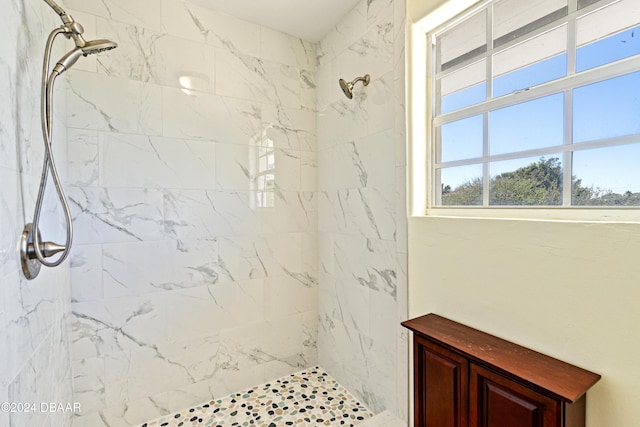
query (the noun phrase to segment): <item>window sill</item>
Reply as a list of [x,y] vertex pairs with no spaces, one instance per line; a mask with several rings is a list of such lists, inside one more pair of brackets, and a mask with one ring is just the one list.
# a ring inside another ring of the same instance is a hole
[[594,223],[640,223],[640,207],[603,208],[599,207],[577,207],[573,208],[533,207],[525,207],[436,207],[428,208],[423,216],[430,217],[455,218],[494,219],[502,219],[532,221],[548,221]]

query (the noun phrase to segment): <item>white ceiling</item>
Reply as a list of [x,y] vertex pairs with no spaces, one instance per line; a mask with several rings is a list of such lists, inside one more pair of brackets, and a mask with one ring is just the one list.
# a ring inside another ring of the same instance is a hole
[[318,41],[333,27],[339,22],[341,18],[357,4],[360,0],[190,0],[196,3],[209,8],[225,12],[236,17],[287,33],[314,42]]

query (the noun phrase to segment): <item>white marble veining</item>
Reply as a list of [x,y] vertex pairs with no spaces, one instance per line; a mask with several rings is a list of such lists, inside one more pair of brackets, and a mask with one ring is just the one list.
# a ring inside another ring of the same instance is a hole
[[288,65],[308,70],[314,69],[316,62],[316,48],[314,43],[277,31],[263,27],[261,30],[261,57]]
[[[216,240],[202,240],[166,241],[162,240],[112,244],[104,244],[102,252],[102,278],[105,298],[114,298],[124,296],[143,295],[165,290],[180,289],[194,287],[204,284],[213,284],[218,282],[218,250]],[[158,258],[164,260],[160,266],[157,262]]]
[[[376,413],[385,409],[407,420],[407,339],[398,323],[406,317],[406,210],[404,104],[404,64],[398,59],[404,56],[404,2],[395,0],[374,0],[361,2],[318,44],[318,127],[317,138],[318,186],[319,330],[318,340],[319,362],[334,376]],[[368,87],[358,86],[352,100],[345,99],[337,84],[339,77],[349,80],[367,73],[372,77]]]
[[301,108],[302,75],[299,68],[254,57],[227,49],[217,48],[216,53],[216,93],[229,97],[237,97],[245,99],[252,99],[266,103],[275,103],[288,107]]
[[148,346],[154,347],[155,343],[165,341],[167,336],[167,299],[165,293],[155,293],[150,295],[131,297],[125,297],[76,303],[72,304],[72,313],[74,317],[72,352],[74,359],[78,360],[90,357],[103,356]]
[[[35,402],[39,410],[41,402],[72,402],[71,376],[67,327],[70,294],[68,263],[55,270],[44,268],[38,278],[28,282],[19,271],[17,241],[26,221],[30,223],[40,178],[40,170],[44,156],[39,117],[42,52],[49,32],[60,24],[58,16],[43,2],[12,1],[2,5],[3,22],[7,36],[0,41],[0,123],[0,284],[0,402]],[[67,171],[64,82],[62,77],[55,89],[53,148],[62,180],[67,181]],[[22,413],[1,411],[0,425],[11,427],[63,427],[70,424],[71,413],[45,413],[41,411]],[[44,203],[40,228],[45,238],[58,239],[60,229],[58,222],[59,209],[50,187]],[[57,42],[52,56],[62,55],[66,46]]]
[[[60,79],[56,91],[55,140],[75,227],[74,250],[66,268],[44,271],[36,282],[21,280],[13,250],[24,219],[31,216],[43,153],[38,122],[39,60],[44,39],[58,19],[44,3],[35,5],[22,0],[5,5],[8,32],[19,36],[0,43],[0,106],[0,129],[0,280],[0,347],[10,349],[0,369],[0,400],[47,399],[81,402],[83,411],[75,417],[74,426],[128,426],[313,365],[318,361],[374,411],[388,409],[405,420],[407,337],[398,324],[406,315],[406,161],[404,119],[404,2],[399,0],[362,0],[318,45],[182,1],[65,0],[65,5],[86,28],[88,38],[111,38],[120,44],[116,50],[83,59]],[[19,416],[0,415],[0,426],[69,427],[71,414]],[[343,97],[336,80],[351,79],[367,72],[373,77],[369,87],[359,87],[352,101]],[[42,222],[47,234],[57,238],[61,226],[51,217]],[[189,76],[198,84],[192,92],[181,90],[179,78]],[[59,213],[48,194],[46,212]],[[266,174],[276,181],[266,189]],[[17,61],[19,51],[29,59]]]
[[69,183],[75,186],[90,187],[99,186],[100,182],[99,149],[99,132],[94,130],[74,129],[69,129],[67,135],[69,147],[67,157],[68,161]]
[[260,215],[252,208],[255,197],[255,192],[184,190],[165,190],[164,195],[165,230],[166,236],[181,241],[185,239],[216,239],[222,236],[243,236],[255,234],[260,230]]
[[148,188],[196,188],[211,189],[215,187],[215,144],[210,141],[176,139],[150,136],[109,133],[101,133],[99,137],[100,145],[100,182],[103,187]]
[[270,105],[263,105],[262,110],[262,116],[266,137],[274,142],[274,148],[283,149],[289,149],[305,151],[316,151],[316,116],[314,110],[300,109],[295,109]]
[[78,233],[73,240],[77,244],[126,242],[147,239],[160,239],[163,235],[163,193],[157,189],[86,187],[72,187],[67,191],[73,221]]
[[[189,405],[316,364],[318,336],[317,224],[318,220],[316,134],[316,48],[315,44],[179,0],[162,0],[158,6],[143,2],[130,7],[120,0],[68,1],[71,12],[95,24],[96,37],[109,37],[119,44],[118,49],[97,56],[95,61],[68,73],[66,122],[69,134],[69,195],[77,238],[71,260],[72,300],[72,353],[75,394],[86,410],[74,419],[74,426],[129,426]],[[179,79],[184,76],[193,78],[193,91],[183,91]],[[148,14],[141,12],[146,6],[154,10]],[[264,192],[271,193],[268,205]]]
[[261,35],[263,27],[234,17],[229,15],[206,8],[181,0],[161,0],[163,31],[176,36],[203,43],[216,47],[223,47],[256,57],[260,57],[261,47]]
[[162,90],[158,85],[71,69],[67,75],[68,84],[67,97],[67,125],[71,128],[121,132],[128,133],[142,133],[155,136],[162,134]]
[[161,17],[160,10],[156,5],[155,0],[140,0],[131,5],[131,2],[124,0],[94,1],[74,0],[65,0],[65,3],[68,8],[81,11],[112,20],[126,23],[140,27],[156,30],[160,30]]
[[213,140],[219,142],[239,144],[247,144],[254,143],[261,135],[261,120],[259,107],[248,99],[239,99],[235,97],[225,97],[217,95],[204,93],[190,96],[178,89],[163,86],[162,93],[162,114],[163,118],[162,127],[164,136],[176,138],[199,139]]

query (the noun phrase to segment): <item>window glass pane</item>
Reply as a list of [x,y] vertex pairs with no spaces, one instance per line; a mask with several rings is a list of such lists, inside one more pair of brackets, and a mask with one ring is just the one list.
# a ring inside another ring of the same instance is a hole
[[574,121],[573,126],[574,142],[581,142],[640,133],[640,71],[575,89],[574,94]]
[[439,169],[442,194],[442,206],[475,206],[482,205],[482,165],[473,165]]
[[487,48],[486,39],[486,10],[482,10],[469,18],[438,36],[436,41],[439,70],[446,70],[454,65],[476,56],[481,53],[486,52]]
[[441,137],[440,154],[441,162],[446,162],[464,159],[479,157],[483,156],[483,116],[479,115],[442,125],[440,132]]
[[256,196],[257,200],[257,206],[261,208],[264,208],[275,207],[275,193],[273,192],[257,192]]
[[271,174],[269,174],[265,176],[265,189],[268,190],[274,190],[275,188],[275,175]]
[[497,47],[567,15],[567,0],[499,0],[494,3],[494,28],[493,32],[494,38],[494,46]]
[[578,0],[578,9],[581,9],[586,7],[590,5],[599,1],[600,0]]
[[[640,8],[637,7],[637,0],[622,0],[595,11],[577,20],[576,27],[576,38],[577,46],[581,47],[585,45],[628,29],[636,27],[640,21]],[[636,32],[635,37],[639,37]]]
[[564,94],[556,94],[490,112],[489,123],[489,150],[491,155],[508,153],[559,145],[563,145],[563,104]]
[[490,181],[489,204],[499,206],[554,206],[562,204],[562,181],[563,177],[561,155],[548,158],[529,158],[490,163]]
[[493,96],[497,97],[521,90],[525,90],[534,86],[554,80],[565,76],[567,67],[567,57],[565,53],[528,66],[517,70],[494,79]]
[[518,44],[494,56],[494,79],[493,96],[498,97],[519,90],[523,90],[539,84],[557,79],[566,75],[567,66],[566,45],[567,30],[565,25],[534,38]]
[[441,95],[441,109],[440,114],[444,114],[455,110],[479,103],[486,100],[486,60],[483,60],[447,75],[439,80]]
[[637,164],[640,157],[640,144],[632,144],[591,150],[577,151],[573,153],[573,166],[572,205],[609,206],[640,206],[640,169]]
[[482,102],[486,100],[486,81],[478,84],[468,87],[442,98],[441,114],[443,114]]
[[640,54],[640,26],[630,29],[582,47],[577,50],[576,65],[576,70],[578,72],[635,55]]

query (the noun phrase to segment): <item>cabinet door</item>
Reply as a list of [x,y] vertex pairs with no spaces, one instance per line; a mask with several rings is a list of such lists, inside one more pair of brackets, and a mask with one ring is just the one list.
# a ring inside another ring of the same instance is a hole
[[470,427],[561,427],[561,403],[500,375],[472,363],[470,367]]
[[419,336],[414,337],[414,377],[415,427],[468,427],[468,361],[463,357]]

